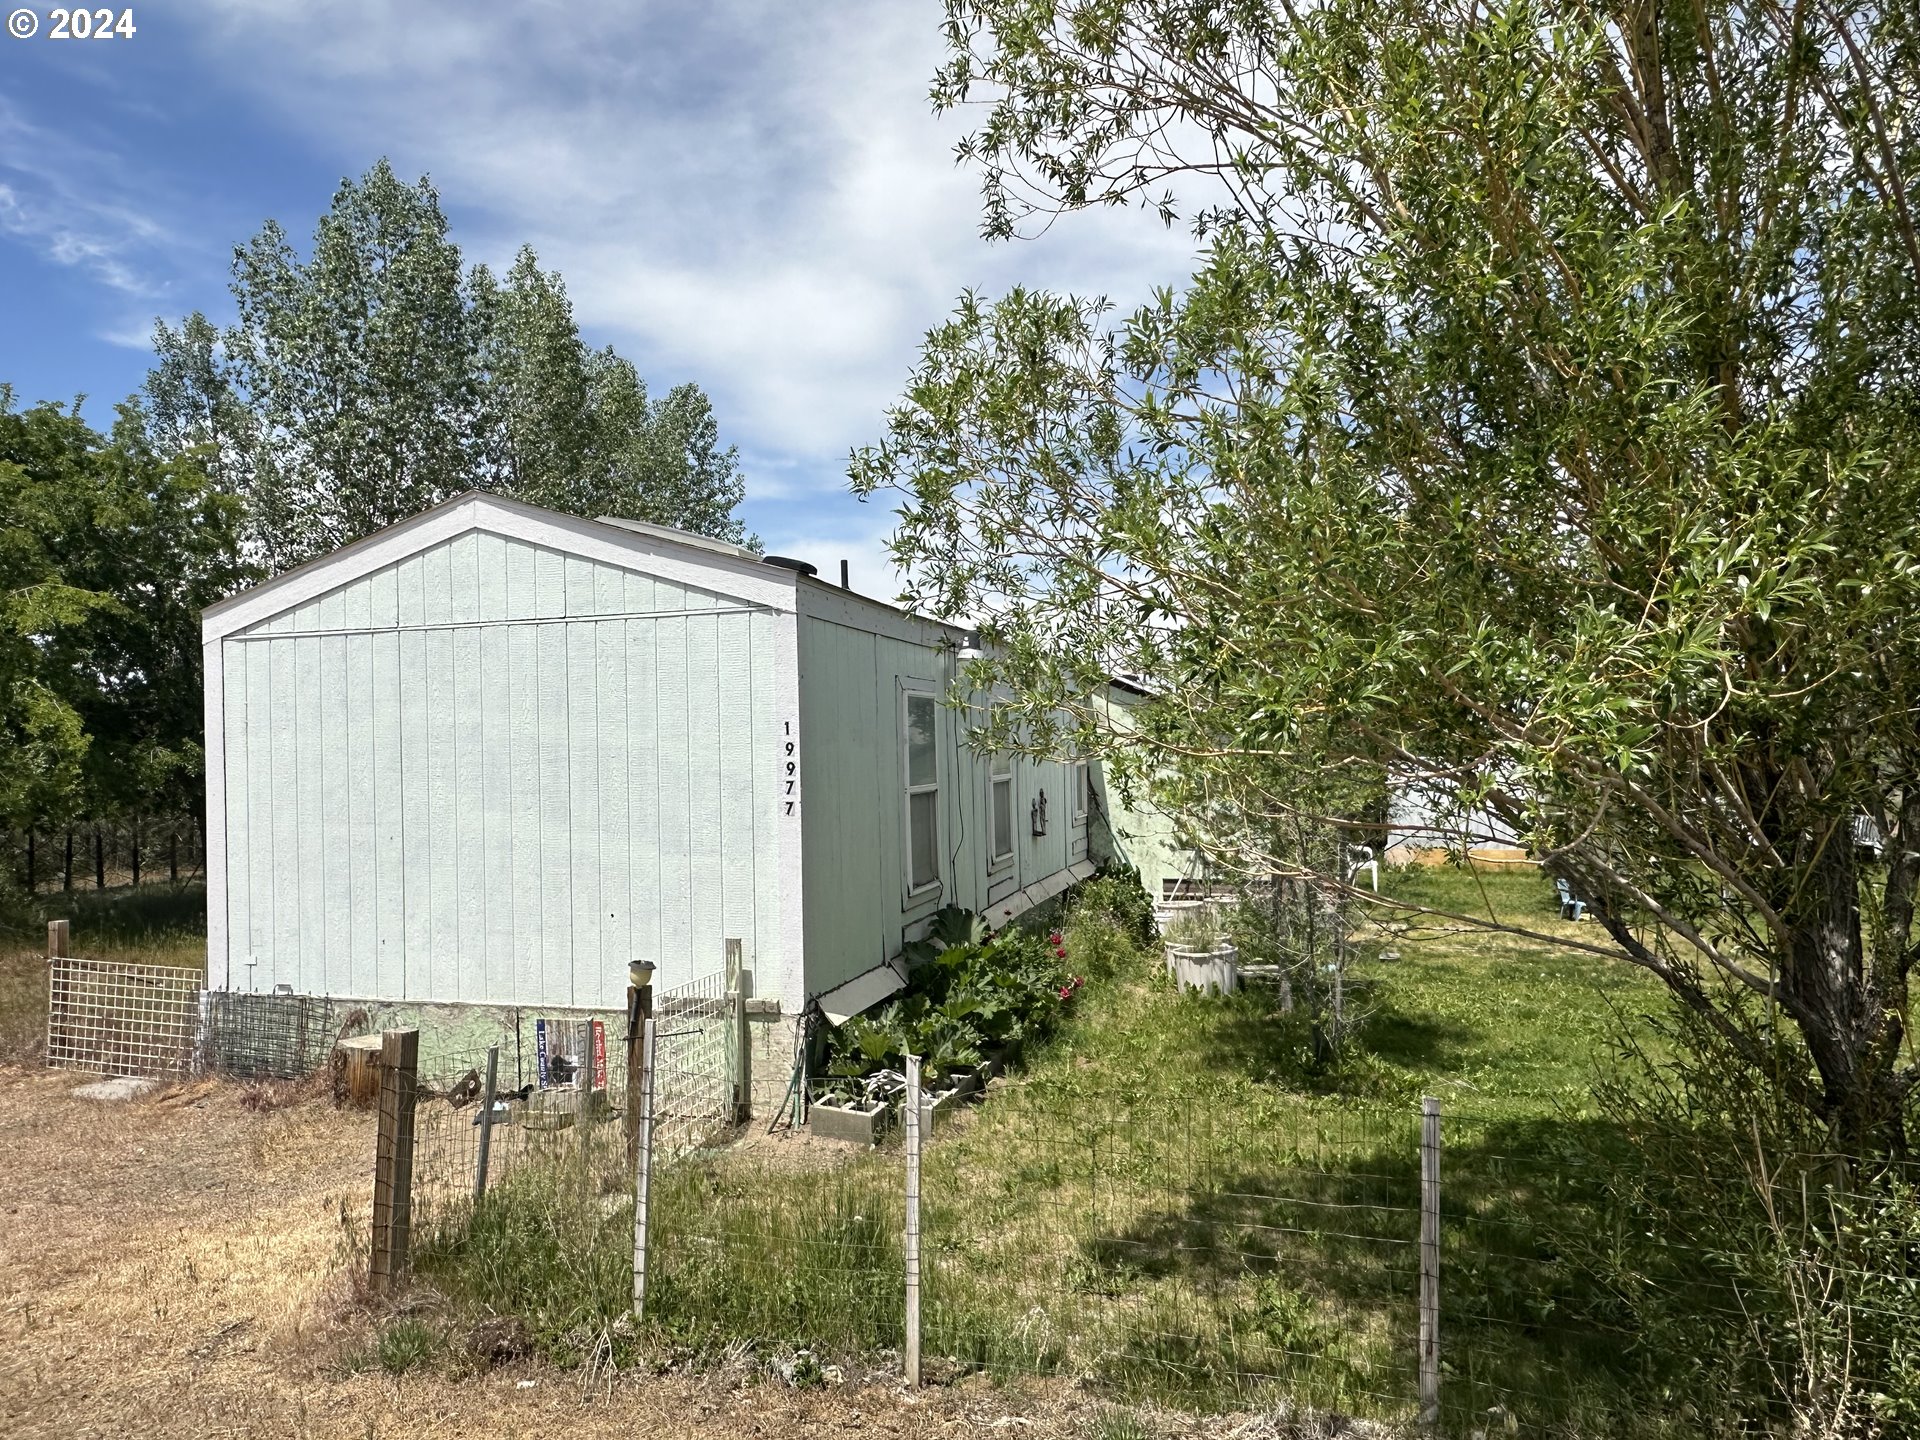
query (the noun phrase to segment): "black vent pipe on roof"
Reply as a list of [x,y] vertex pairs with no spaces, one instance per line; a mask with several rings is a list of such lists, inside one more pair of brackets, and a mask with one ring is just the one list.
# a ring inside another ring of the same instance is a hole
[[801,575],[811,577],[817,575],[817,567],[805,561],[793,558],[773,555],[763,556],[763,563],[796,572]]

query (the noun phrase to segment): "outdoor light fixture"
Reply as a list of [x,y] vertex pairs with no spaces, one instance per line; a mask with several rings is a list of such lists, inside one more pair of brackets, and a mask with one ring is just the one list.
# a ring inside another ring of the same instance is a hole
[[1030,804],[1031,834],[1036,837],[1046,836],[1048,823],[1047,810],[1047,797],[1043,788]]
[[655,967],[651,961],[639,960],[630,962],[628,968],[629,984],[636,989],[650,986]]

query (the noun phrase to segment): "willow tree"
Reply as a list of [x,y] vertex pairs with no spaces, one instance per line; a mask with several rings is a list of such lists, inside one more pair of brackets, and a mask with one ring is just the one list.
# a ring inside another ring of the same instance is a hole
[[[1042,735],[1063,705],[1122,768],[1168,778],[1177,799],[1251,816],[1338,802],[1343,778],[1388,771],[1515,828],[1554,871],[1600,899],[1594,947],[1649,970],[1739,1055],[1779,1075],[1788,1097],[1850,1145],[1899,1148],[1919,1071],[1907,1036],[1920,840],[1920,561],[1916,561],[1920,13],[1856,0],[1658,0],[1613,8],[1544,1],[951,0],[935,103],[981,111],[962,153],[982,171],[991,234],[1099,204],[1188,213],[1200,242],[1196,274],[1125,317],[1085,298],[1016,291],[992,302],[970,295],[929,342],[883,442],[853,457],[855,489],[905,491],[894,551],[920,604],[991,620],[1004,645],[969,678],[1010,695],[994,723]],[[1105,733],[1088,698],[1110,668],[1155,676],[1165,697],[1131,737]],[[1756,1006],[1785,1021],[1773,1034],[1748,1022]]]

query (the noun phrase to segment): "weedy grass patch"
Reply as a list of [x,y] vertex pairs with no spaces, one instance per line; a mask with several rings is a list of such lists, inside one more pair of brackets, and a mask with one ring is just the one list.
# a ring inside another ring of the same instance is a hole
[[[1083,1374],[1118,1399],[1214,1408],[1279,1401],[1389,1420],[1411,1419],[1414,1392],[1419,1200],[1418,1097],[1438,1093],[1447,1103],[1443,1309],[1449,1417],[1465,1421],[1507,1406],[1577,1434],[1583,1419],[1632,1413],[1637,1384],[1623,1337],[1596,1326],[1606,1308],[1556,1251],[1555,1227],[1590,1223],[1594,1195],[1572,1157],[1579,1127],[1597,1123],[1586,1096],[1613,1012],[1654,998],[1634,973],[1527,939],[1428,925],[1363,935],[1353,975],[1357,1025],[1340,1056],[1319,1057],[1273,991],[1175,995],[1157,956],[1103,910],[1083,909],[1063,924],[1069,966],[1091,980],[1054,1033],[926,1152],[923,1186],[923,1330],[928,1353],[999,1374]],[[776,1162],[777,1142],[691,1160],[655,1176],[647,1334],[674,1347],[716,1354],[742,1340],[848,1357],[897,1349],[902,1340],[904,1186],[898,1139],[805,1174]],[[542,1348],[563,1361],[625,1308],[629,1282],[631,1208],[582,1215],[517,1177],[440,1258],[470,1299],[526,1318]],[[1485,906],[1496,918],[1549,932],[1560,923],[1550,887],[1536,876],[1416,872],[1387,879],[1424,903]],[[1652,1435],[1666,1422],[1651,1412],[1633,1422]]]

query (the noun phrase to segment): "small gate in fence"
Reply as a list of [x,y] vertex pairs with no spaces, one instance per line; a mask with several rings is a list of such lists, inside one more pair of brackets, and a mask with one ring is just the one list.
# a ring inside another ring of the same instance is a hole
[[732,1123],[735,1074],[744,1059],[732,1053],[736,1046],[733,1006],[725,973],[718,972],[655,996],[656,1046],[653,1149],[657,1160],[669,1161],[703,1147]]
[[55,956],[49,958],[48,1065],[111,1075],[162,1077],[188,1075],[195,1067],[202,985],[199,971],[178,967]]

